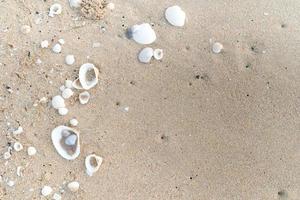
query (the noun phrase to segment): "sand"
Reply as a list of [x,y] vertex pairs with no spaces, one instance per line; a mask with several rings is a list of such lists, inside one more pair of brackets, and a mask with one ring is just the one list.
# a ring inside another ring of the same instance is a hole
[[[288,199],[296,200],[300,198],[300,125],[300,97],[300,47],[300,2],[295,0],[275,0],[271,1],[247,0],[208,1],[198,0],[176,0],[156,1],[114,0],[115,10],[107,12],[103,20],[98,21],[82,19],[79,11],[70,9],[67,0],[49,1],[35,0],[5,0],[0,2],[0,106],[1,154],[7,151],[8,146],[16,141],[23,143],[24,150],[13,153],[9,160],[0,159],[0,174],[2,178],[0,185],[0,200],[46,199],[39,194],[44,185],[50,185],[55,193],[65,189],[61,199],[106,200],[130,199],[161,200],[173,199],[178,200],[265,200]],[[78,93],[67,102],[68,116],[60,116],[49,104],[50,99],[59,93],[59,88],[66,79],[74,80],[82,63],[93,62],[100,70],[100,83],[90,91],[92,100],[86,105],[80,105],[77,99]],[[56,126],[67,123],[74,116],[80,121],[77,128],[81,133],[81,154],[75,161],[68,161],[59,156],[52,145],[50,133]],[[153,23],[158,37],[155,43],[148,46],[164,49],[163,61],[154,61],[146,65],[138,62],[137,53],[144,47],[125,37],[127,27],[143,22]],[[168,24],[164,18],[164,9],[175,4],[180,5],[187,15],[186,25],[181,29]],[[103,157],[104,161],[99,171],[92,178],[85,174],[84,160],[87,155],[93,152]],[[65,40],[61,54],[54,54],[50,49],[40,49],[41,40],[49,40],[51,48],[61,37]],[[62,14],[53,18],[47,16],[48,9],[56,1],[63,6]],[[80,189],[76,194],[66,190],[66,183],[74,180],[80,182]],[[224,51],[216,55],[211,50],[213,41],[223,43]],[[68,54],[75,54],[76,62],[70,67],[64,63],[64,57]],[[37,148],[37,154],[32,157],[27,156],[26,149],[29,145]],[[21,125],[25,130],[20,136],[14,137],[11,131]],[[31,25],[31,32],[25,35],[19,31],[23,25]],[[16,175],[17,166],[23,166],[22,178]],[[41,97],[47,97],[48,102],[34,105]],[[4,180],[13,180],[16,184],[10,188]],[[42,64],[36,64],[37,59],[41,60]]]

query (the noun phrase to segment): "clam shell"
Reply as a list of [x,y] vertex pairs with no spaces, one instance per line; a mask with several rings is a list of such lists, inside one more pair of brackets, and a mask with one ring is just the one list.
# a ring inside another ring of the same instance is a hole
[[172,6],[166,9],[165,13],[165,17],[170,24],[174,26],[180,27],[184,26],[186,17],[186,15],[185,13],[179,6],[175,5],[176,6]]
[[97,85],[98,81],[99,70],[94,66],[94,64],[89,63],[85,63],[80,67],[79,74],[79,80],[82,87],[84,89],[88,90],[92,88]]
[[[59,155],[68,160],[73,160],[77,158],[79,156],[80,152],[80,141],[79,136],[80,136],[79,132],[72,128],[65,126],[59,126],[54,129],[53,130],[51,136],[52,142],[55,148]],[[75,141],[74,140],[74,135],[76,136]],[[73,145],[66,145],[68,144],[75,144]]]
[[98,156],[95,154],[90,154],[92,155],[88,155],[85,160],[86,172],[89,176],[91,176],[96,172],[98,171],[103,161],[103,158],[99,156]]
[[86,91],[79,94],[79,100],[81,104],[87,104],[89,102],[90,96],[89,92]]
[[130,29],[128,29],[127,35],[135,41],[140,44],[149,44],[153,43],[156,39],[156,34],[154,30],[152,29],[151,25],[147,23],[142,23],[144,24],[136,25],[132,26]]
[[152,48],[147,47],[147,48],[142,49],[139,54],[138,57],[139,61],[143,63],[149,63],[151,60],[154,54],[154,52]]

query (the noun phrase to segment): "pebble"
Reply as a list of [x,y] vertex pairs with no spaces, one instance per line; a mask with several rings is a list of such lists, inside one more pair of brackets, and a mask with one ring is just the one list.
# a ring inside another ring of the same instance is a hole
[[46,197],[47,196],[48,196],[52,193],[53,189],[49,186],[44,186],[41,191],[41,194]]
[[56,109],[63,108],[65,107],[65,103],[63,97],[59,95],[55,96],[52,98],[52,107]]
[[20,126],[16,129],[18,130],[13,131],[14,136],[15,135],[18,135],[24,132],[23,128]]
[[61,200],[62,198],[60,194],[56,193],[55,192],[52,198],[54,200]]

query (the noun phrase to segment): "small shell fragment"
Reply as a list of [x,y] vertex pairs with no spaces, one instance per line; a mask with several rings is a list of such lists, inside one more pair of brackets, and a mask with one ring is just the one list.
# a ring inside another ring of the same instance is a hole
[[63,108],[65,107],[65,102],[62,96],[58,95],[56,97],[55,95],[52,99],[52,107],[56,109]]
[[79,188],[80,185],[79,182],[75,181],[68,183],[67,188],[68,186],[68,189],[72,192],[77,192]]
[[53,16],[58,15],[62,13],[62,6],[60,4],[56,3],[54,4],[50,7],[49,16],[51,17],[55,17]]
[[65,40],[61,38],[61,39],[58,40],[58,42],[62,45],[66,44],[65,43]]
[[69,122],[71,126],[77,126],[79,122],[78,121],[78,120],[74,118],[69,121]]
[[174,26],[180,27],[184,26],[185,22],[186,15],[185,13],[179,6],[175,5],[176,6],[172,6],[166,9],[165,13],[165,17],[170,24]]
[[89,92],[86,91],[79,94],[79,100],[82,105],[83,103],[83,105],[88,103],[90,98],[90,96]]
[[19,142],[15,142],[13,146],[14,150],[18,152],[19,150],[20,152],[23,148],[23,145]]
[[61,53],[62,49],[61,45],[57,43],[57,44],[54,45],[52,49],[53,52],[59,54],[57,53]]
[[72,89],[73,88],[72,83],[74,83],[70,80],[65,80],[65,87],[68,88]]
[[65,63],[68,65],[73,65],[75,63],[75,59],[74,55],[67,55],[65,58]]
[[156,35],[155,31],[154,31],[149,23],[142,23],[144,24],[136,25],[135,25],[128,29],[127,34],[128,37],[133,39],[135,41],[140,44],[149,44],[153,43],[156,39]]
[[149,63],[151,60],[154,54],[154,52],[152,48],[147,47],[143,49],[142,49],[139,54],[138,56],[138,60],[143,63]]
[[82,0],[69,0],[70,7],[78,8],[81,7]]
[[40,45],[41,45],[41,48],[48,48],[49,47],[49,43],[48,40],[43,40]]
[[95,154],[90,154],[92,155],[88,155],[85,160],[86,172],[89,176],[91,176],[96,172],[98,171],[103,161],[103,158],[99,156],[98,156]]
[[83,89],[88,90],[92,88],[97,85],[98,81],[99,70],[96,68],[94,64],[90,63],[85,63],[80,67],[79,74],[79,80],[81,85]]
[[34,156],[37,152],[36,148],[32,146],[30,146],[29,148],[28,146],[27,153],[29,156]]
[[221,53],[221,52],[223,49],[223,45],[221,43],[217,42],[213,44],[212,51],[217,54]]
[[60,108],[59,107],[58,112],[61,116],[67,115],[69,111],[67,108],[63,107],[64,108]]
[[24,132],[23,128],[20,126],[14,131],[13,132],[14,135],[18,135]]
[[46,197],[47,196],[48,196],[52,193],[53,189],[49,186],[44,186],[41,191],[41,194]]
[[155,49],[154,52],[154,58],[157,60],[161,60],[163,57],[163,50],[161,49]]
[[31,29],[32,28],[28,25],[23,25],[21,28],[21,32],[24,34],[26,34],[30,33]]
[[62,198],[60,194],[56,193],[54,193],[52,199],[55,200],[61,200]]
[[108,3],[106,7],[110,10],[114,10],[115,8],[115,4],[110,2],[111,3]]
[[69,88],[65,88],[67,89],[64,89],[62,93],[62,97],[65,99],[69,99],[72,95],[73,97],[74,92]]

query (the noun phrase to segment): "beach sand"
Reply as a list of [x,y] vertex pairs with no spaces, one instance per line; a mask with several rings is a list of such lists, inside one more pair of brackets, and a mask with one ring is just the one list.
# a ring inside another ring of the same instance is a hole
[[[0,159],[0,200],[47,199],[41,196],[41,188],[48,184],[57,194],[64,189],[61,199],[100,200],[170,200],[255,200],[300,199],[300,55],[300,2],[295,0],[227,0],[223,1],[199,0],[170,0],[162,1],[112,0],[116,8],[106,13],[104,19],[99,21],[83,19],[78,10],[71,9],[67,0],[1,0],[0,5],[0,108],[1,154],[7,151],[8,146],[16,141],[23,144],[24,150],[13,153],[9,160]],[[99,85],[90,90],[91,98],[87,105],[79,105],[78,92],[66,103],[70,113],[62,117],[50,106],[51,98],[60,93],[59,88],[66,79],[75,80],[81,63],[92,62],[100,69]],[[81,154],[76,160],[68,161],[59,156],[52,144],[51,132],[57,125],[67,124],[72,117],[78,118],[81,143]],[[126,28],[143,22],[152,23],[158,39],[152,45],[140,45],[126,38]],[[180,5],[187,15],[186,25],[181,28],[171,26],[164,18],[164,10],[171,5]],[[164,49],[163,61],[153,61],[149,64],[140,64],[137,59],[138,52],[145,46]],[[92,153],[102,156],[104,160],[99,171],[90,177],[85,173],[84,158]],[[55,1],[63,6],[62,14],[48,18],[48,10]],[[60,54],[52,53],[51,48],[61,37],[66,41]],[[80,183],[80,190],[72,194],[66,187],[66,183],[76,180]],[[214,42],[221,42],[225,49],[219,54],[214,54],[211,49]],[[65,64],[64,59],[67,54],[74,54],[76,61],[71,67]],[[21,125],[25,130],[20,136],[13,136],[11,130]],[[25,149],[33,145],[37,150],[37,155],[29,157]],[[39,44],[43,39],[50,42],[49,49],[42,49]],[[20,30],[23,25],[30,25],[31,33],[23,34]],[[22,176],[18,177],[15,170],[22,165]],[[48,102],[35,104],[41,97],[46,97]],[[16,184],[11,187],[6,184],[9,179]],[[36,65],[38,59],[43,62]]]

